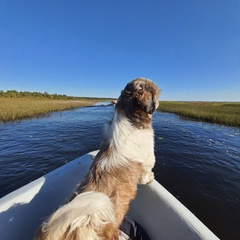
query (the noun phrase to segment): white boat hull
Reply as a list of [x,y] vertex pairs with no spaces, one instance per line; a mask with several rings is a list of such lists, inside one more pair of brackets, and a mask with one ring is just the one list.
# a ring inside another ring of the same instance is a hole
[[[67,202],[67,199],[71,196],[80,180],[86,175],[90,167],[92,157],[96,156],[97,150],[79,158],[30,183],[0,199],[0,239],[7,240],[28,240],[32,239],[37,228],[44,218],[48,216],[61,205]],[[155,181],[148,185],[139,185],[137,197],[132,203],[128,215],[142,225],[152,240],[189,240],[206,239],[213,240],[218,239],[209,229],[175,198],[162,186]]]

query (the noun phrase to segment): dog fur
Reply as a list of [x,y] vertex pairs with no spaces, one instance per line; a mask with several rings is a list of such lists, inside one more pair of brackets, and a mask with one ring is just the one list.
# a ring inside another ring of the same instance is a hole
[[106,239],[113,240],[117,240],[119,235],[119,227],[123,219],[129,208],[130,201],[135,198],[137,190],[137,184],[146,184],[150,182],[154,179],[154,175],[152,171],[155,161],[154,150],[154,135],[152,127],[152,114],[158,106],[158,97],[160,92],[158,88],[152,81],[142,78],[137,78],[127,84],[125,88],[122,92],[116,104],[113,119],[106,125],[100,149],[93,162],[89,172],[85,179],[79,184],[75,195],[70,202],[60,208],[44,222],[36,233],[35,240],[102,240]]

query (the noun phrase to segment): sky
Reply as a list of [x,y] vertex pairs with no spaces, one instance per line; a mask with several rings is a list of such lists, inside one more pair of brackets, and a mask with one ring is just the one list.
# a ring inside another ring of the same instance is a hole
[[63,94],[74,96],[105,97],[117,98],[122,90],[128,82],[138,77],[144,77],[150,79],[156,83],[162,91],[160,100],[177,101],[240,101],[240,0],[106,0],[0,0],[0,90],[34,91]]

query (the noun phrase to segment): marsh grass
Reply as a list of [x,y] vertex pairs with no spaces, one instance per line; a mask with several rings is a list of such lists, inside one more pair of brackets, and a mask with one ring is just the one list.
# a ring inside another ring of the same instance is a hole
[[236,127],[240,127],[240,103],[234,103],[212,102],[168,102],[160,101],[158,110],[166,112],[175,113],[183,117],[190,118],[196,120],[212,123],[222,124],[224,125]]
[[[66,110],[85,106],[89,106],[102,100],[96,99],[68,100],[35,99],[33,98],[0,98],[0,121],[4,122],[21,120],[27,118],[32,118],[46,115],[53,112]],[[240,103],[233,103],[211,102],[170,102],[160,101],[158,110],[166,112],[175,113],[183,117],[206,122],[227,125],[227,126],[240,127]]]
[[39,117],[53,112],[66,110],[75,108],[80,107],[92,105],[94,103],[98,101],[94,100],[54,100],[46,99],[16,98],[0,98],[0,121],[4,122],[22,120],[20,119]]

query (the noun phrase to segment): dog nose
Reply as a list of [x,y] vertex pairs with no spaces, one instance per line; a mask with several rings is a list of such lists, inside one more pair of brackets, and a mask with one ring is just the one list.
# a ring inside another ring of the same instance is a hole
[[148,110],[147,113],[152,114],[153,114],[156,108],[155,102],[151,102],[153,103],[150,105]]

